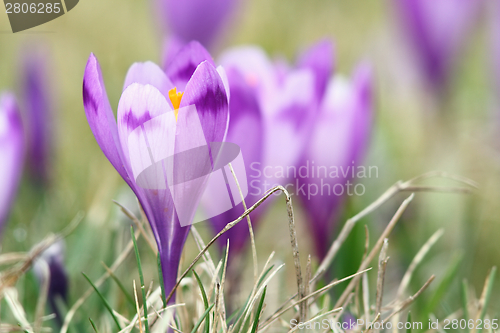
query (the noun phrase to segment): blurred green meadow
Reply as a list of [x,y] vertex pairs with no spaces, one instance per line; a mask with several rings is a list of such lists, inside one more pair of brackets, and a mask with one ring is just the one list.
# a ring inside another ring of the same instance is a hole
[[[386,282],[388,293],[394,295],[397,284],[416,253],[435,231],[444,227],[444,234],[418,268],[409,288],[415,293],[431,274],[436,274],[436,280],[416,303],[422,307],[431,300],[441,282],[451,271],[453,279],[434,311],[441,319],[454,312],[461,301],[461,281],[466,278],[479,296],[490,267],[500,264],[500,148],[498,138],[500,106],[492,75],[488,14],[486,9],[473,32],[454,74],[446,103],[436,104],[429,96],[420,82],[390,1],[253,0],[243,2],[212,53],[216,60],[219,53],[229,46],[257,43],[271,55],[284,57],[291,63],[298,52],[325,36],[335,44],[335,72],[349,77],[357,62],[368,60],[374,68],[375,122],[366,165],[378,167],[378,177],[362,180],[367,190],[363,196],[349,198],[338,231],[346,219],[361,211],[398,180],[407,180],[424,173],[436,170],[473,179],[480,187],[472,194],[419,192],[390,237]],[[102,262],[110,266],[129,240],[131,222],[111,200],[117,201],[138,214],[137,203],[131,191],[102,153],[87,123],[82,102],[82,82],[85,65],[91,52],[98,56],[112,109],[116,111],[126,73],[131,63],[150,60],[160,64],[163,41],[151,3],[145,0],[83,0],[69,13],[44,25],[16,34],[11,33],[7,15],[0,12],[0,90],[20,91],[20,70],[22,54],[36,44],[46,51],[54,120],[52,126],[54,146],[49,188],[34,187],[28,176],[24,177],[4,232],[1,247],[2,253],[27,251],[50,233],[60,232],[79,214],[84,213],[83,221],[66,239],[65,262],[70,282],[69,307],[90,287],[81,272],[95,280],[105,272]],[[256,230],[256,242],[260,268],[272,251],[276,251],[275,260],[287,264],[269,286],[269,307],[275,308],[296,290],[284,196],[280,196]],[[369,229],[371,244],[375,242],[402,201],[409,193],[398,195],[358,223],[333,265],[332,271],[339,278],[356,272],[364,251],[366,224]],[[298,226],[298,241],[304,268],[309,253],[314,251],[307,220],[298,201],[292,197]],[[107,315],[99,298],[93,294],[78,311],[76,324],[80,331],[91,331],[86,318],[91,317],[98,321]],[[28,313],[34,313],[39,286],[31,270],[17,284],[21,301]],[[146,284],[153,280],[158,284],[156,256],[141,238],[139,242]],[[139,280],[135,259],[132,253],[115,274],[131,292],[133,279]],[[185,269],[199,251],[192,237],[188,235],[181,271]],[[118,287],[110,280],[100,289],[115,303],[125,302]],[[497,276],[489,311],[495,319],[500,309],[500,280]],[[251,255],[247,253],[243,288],[253,281]],[[431,178],[422,184],[436,186],[460,186],[449,179]],[[194,224],[207,243],[213,235],[208,223]],[[0,319],[10,316],[2,305]],[[215,246],[211,251],[213,258],[221,257]],[[371,282],[375,283],[377,274],[371,274]],[[313,258],[314,268],[319,263]],[[456,271],[451,270],[458,261]]]

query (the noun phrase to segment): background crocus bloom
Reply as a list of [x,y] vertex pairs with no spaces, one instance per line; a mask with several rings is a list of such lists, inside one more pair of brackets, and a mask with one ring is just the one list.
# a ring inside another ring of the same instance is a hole
[[181,43],[187,43],[192,40],[198,41],[208,48],[212,45],[228,20],[231,14],[234,10],[238,0],[213,0],[209,1],[203,0],[185,0],[181,1],[171,0],[155,0],[162,25],[169,35]]
[[[62,318],[58,306],[57,300],[59,297],[62,301],[67,302],[68,284],[68,278],[64,262],[64,243],[61,241],[53,244],[46,250],[42,254],[35,262],[33,267],[36,276],[41,284],[45,283],[45,278],[49,278],[49,286],[47,300],[52,310],[56,315],[56,320],[60,326],[62,323]],[[47,271],[44,271],[43,265],[46,265]],[[48,276],[44,275],[48,272]]]
[[[211,59],[205,60],[194,68],[182,57],[173,63],[182,74],[168,78],[160,68],[151,62],[134,64],[130,69],[125,80],[124,90],[119,103],[116,124],[106,93],[100,68],[95,56],[91,54],[86,67],[83,86],[84,107],[89,124],[99,145],[108,159],[135,193],[147,216],[158,246],[166,293],[171,291],[176,282],[178,267],[183,246],[189,231],[189,226],[181,226],[171,194],[162,173],[158,173],[158,179],[147,179],[149,185],[157,181],[157,188],[137,184],[134,167],[143,162],[146,152],[135,149],[140,137],[155,138],[147,144],[153,155],[160,154],[175,153],[202,137],[207,143],[223,141],[226,132],[228,119],[228,100],[224,80],[219,72],[223,73],[222,69],[215,68]],[[196,208],[196,201],[193,197],[193,192],[186,188],[186,194],[183,199],[192,210],[192,216]],[[186,45],[189,52],[207,54],[198,43]],[[182,111],[190,105],[196,106],[197,114]],[[190,121],[194,118],[199,119],[200,128]],[[186,64],[185,70],[180,70],[180,64]],[[186,83],[183,79],[185,75],[191,77]],[[163,140],[155,140],[162,136]],[[174,158],[174,172],[176,167]]]
[[23,63],[22,70],[22,93],[24,102],[23,108],[26,119],[27,135],[27,167],[36,182],[41,183],[45,183],[48,179],[49,162],[51,150],[51,133],[50,128],[51,114],[48,89],[47,77],[45,71],[45,66],[44,57],[36,52],[26,52]]
[[[347,192],[346,182],[352,180],[352,169],[361,164],[367,148],[372,122],[372,92],[371,71],[368,65],[362,64],[356,70],[350,82],[339,76],[334,77],[329,83],[323,100],[320,106],[310,140],[306,148],[300,165],[310,172],[306,175],[300,172],[298,182],[302,190],[297,189],[308,215],[316,249],[317,256],[322,258],[328,251],[333,230],[336,224],[335,219],[339,214]],[[335,168],[339,171],[335,174],[330,174]],[[350,192],[355,191],[351,185]]]
[[0,95],[0,190],[0,232],[2,231],[9,214],[9,212],[15,198],[22,172],[24,152],[25,148],[24,133],[18,107],[14,96],[10,93],[5,92]]
[[[229,105],[230,117],[226,141],[237,144],[240,148],[244,160],[246,173],[250,188],[245,200],[247,208],[256,203],[263,196],[250,187],[255,179],[252,168],[258,167],[262,160],[263,136],[263,121],[261,111],[254,87],[250,86],[238,70],[232,69],[227,72],[231,96]],[[235,253],[239,253],[245,246],[249,238],[248,224],[243,222],[237,224],[217,240],[221,248],[225,247],[230,238],[230,249],[229,258],[233,258]],[[212,225],[216,233],[220,232],[228,223],[234,221],[245,211],[242,203],[235,207],[210,219]],[[212,210],[221,211],[217,207],[221,205],[220,196],[215,193],[206,193],[203,201],[206,210]],[[261,204],[252,214],[252,224],[255,225],[259,220],[264,210]],[[234,177],[231,173],[227,177]],[[260,192],[260,184],[257,184]],[[238,182],[247,181],[242,179]]]
[[[273,63],[259,47],[241,47],[226,51],[220,58],[220,63],[228,70],[232,68],[238,69],[248,84],[256,89],[258,101],[263,115],[263,124],[264,146],[261,167],[266,172],[262,172],[263,180],[270,184],[286,184],[288,177],[279,174],[279,170],[296,165],[304,148],[313,124],[314,114],[318,103],[324,93],[325,79],[330,76],[332,68],[333,48],[329,42],[321,42],[303,54],[297,67],[290,67],[284,62]],[[270,189],[271,185],[265,186],[265,190]]]
[[[231,98],[230,107],[231,113],[227,141],[236,143],[241,147],[246,167],[249,186],[249,193],[245,201],[248,208],[262,197],[268,189],[277,184],[285,185],[290,179],[286,175],[287,167],[296,165],[304,148],[311,129],[317,103],[323,97],[328,79],[332,72],[333,46],[329,41],[324,40],[314,45],[301,54],[295,67],[291,67],[284,61],[272,62],[259,47],[241,47],[228,50],[220,57],[220,63],[228,70],[231,89]],[[247,223],[240,223],[224,234],[219,244],[225,247],[225,239],[230,238],[232,252],[240,252],[250,240]],[[229,211],[210,220],[216,232],[220,231],[225,225],[240,216],[244,210],[241,204]],[[272,200],[268,199],[252,213],[252,224],[256,226]],[[286,170],[281,176],[276,174],[281,170]],[[208,207],[217,203],[211,202]]]
[[472,0],[395,0],[397,14],[415,54],[423,75],[432,88],[439,92],[445,89],[454,66],[458,59],[477,16],[482,1]]

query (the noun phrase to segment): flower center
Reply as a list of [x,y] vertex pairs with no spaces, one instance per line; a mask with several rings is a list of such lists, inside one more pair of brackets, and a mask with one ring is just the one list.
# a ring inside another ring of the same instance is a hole
[[183,92],[177,92],[177,89],[174,87],[173,89],[169,90],[169,98],[171,101],[174,108],[174,112],[176,120],[177,122],[178,115],[178,111],[181,101],[183,94]]

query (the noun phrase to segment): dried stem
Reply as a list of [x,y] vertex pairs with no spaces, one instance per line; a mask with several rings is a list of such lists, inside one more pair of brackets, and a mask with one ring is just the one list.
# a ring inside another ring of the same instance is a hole
[[[258,275],[258,265],[257,254],[253,229],[249,213],[246,217],[247,217],[247,221],[249,230],[251,245],[253,262],[254,274],[254,283],[257,283]],[[247,207],[244,196],[233,168],[230,162],[229,165],[232,174],[234,178],[240,194],[242,200],[242,204],[245,211],[247,210]]]
[[401,303],[399,307],[385,319],[382,321],[387,322],[392,318],[392,317],[403,310],[411,304],[430,284],[435,278],[435,275],[432,275],[420,289],[412,296],[411,296],[406,300],[402,302]]
[[[375,255],[380,249],[382,245],[385,238],[387,238],[390,233],[409,204],[412,200],[415,194],[413,194],[403,201],[403,202],[389,223],[379,239],[370,253],[367,257],[362,263],[358,271],[364,270],[375,256]],[[358,280],[359,276],[352,280],[337,302],[335,307],[337,307],[344,302],[348,295],[352,290],[355,286]]]
[[[267,193],[252,206],[248,209],[239,217],[235,220],[227,224],[222,231],[219,232],[205,247],[195,258],[178,280],[166,299],[167,304],[172,297],[175,291],[178,287],[181,281],[191,270],[212,244],[224,233],[230,229],[244,218],[251,212],[257,208],[264,201],[275,192],[281,191],[286,195],[286,199],[289,222],[290,234],[296,272],[298,289],[298,293],[302,299],[303,298],[304,292],[303,280],[302,279],[297,239],[295,229],[293,210],[291,202],[291,198],[287,190],[281,186],[276,186],[268,191]],[[303,318],[305,308],[302,304],[300,312],[300,318]]]
[[[384,241],[379,257],[378,270],[377,284],[376,297],[375,314],[379,317],[381,314],[382,302],[383,298],[384,284],[386,268],[388,260],[387,254],[388,244],[388,240],[387,237]],[[380,329],[375,329],[375,332],[378,333]]]
[[449,178],[463,183],[474,188],[477,187],[476,183],[470,180],[461,177],[451,176],[442,172],[431,172],[416,177],[405,182],[399,181],[386,191],[376,200],[362,211],[346,221],[336,240],[332,244],[327,254],[318,268],[312,280],[317,281],[325,272],[330,265],[347,237],[357,222],[361,219],[377,209],[395,195],[400,192],[415,192],[419,191],[434,192],[472,193],[472,189],[459,187],[441,187],[419,186],[413,186],[412,184],[416,181],[432,177],[438,177]]

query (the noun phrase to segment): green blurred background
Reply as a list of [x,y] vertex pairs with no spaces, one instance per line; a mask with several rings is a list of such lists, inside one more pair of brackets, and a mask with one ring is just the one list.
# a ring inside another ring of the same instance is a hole
[[[431,170],[440,170],[470,178],[480,183],[479,190],[474,195],[419,193],[390,238],[387,286],[394,288],[418,249],[438,228],[445,228],[445,234],[418,270],[410,290],[416,291],[433,272],[440,280],[456,255],[464,256],[458,273],[444,303],[435,312],[445,315],[455,310],[459,294],[459,284],[464,277],[470,280],[479,295],[489,268],[500,263],[500,189],[500,154],[495,116],[500,109],[495,99],[489,47],[488,20],[479,20],[455,73],[449,98],[438,106],[431,100],[420,82],[390,1],[254,0],[244,2],[212,54],[215,58],[225,47],[244,44],[260,44],[271,56],[283,56],[292,62],[296,53],[325,36],[335,43],[336,73],[348,76],[359,61],[366,59],[373,65],[375,74],[376,118],[369,155],[365,164],[378,167],[380,177],[364,181],[367,191],[365,195],[349,201],[344,214],[346,218],[360,211],[398,180],[406,180]],[[6,14],[0,12],[0,90],[10,89],[19,92],[21,57],[23,51],[36,44],[46,49],[48,56],[48,78],[54,110],[53,136],[55,144],[51,186],[45,193],[24,180],[3,236],[2,252],[26,251],[50,232],[58,232],[68,224],[80,210],[86,214],[79,228],[66,239],[66,262],[70,280],[70,305],[80,296],[87,286],[80,272],[84,271],[95,281],[104,271],[100,261],[110,265],[128,239],[130,223],[111,201],[115,199],[134,209],[136,204],[130,191],[98,147],[87,123],[83,108],[81,92],[84,67],[91,51],[99,58],[111,106],[116,110],[127,70],[133,62],[150,60],[160,63],[163,41],[150,2],[143,0],[83,0],[69,13],[51,22],[24,32],[12,34]],[[261,266],[271,251],[277,251],[276,259],[288,263],[272,291],[278,302],[295,290],[284,200],[279,198],[256,232]],[[335,276],[341,277],[356,270],[363,251],[365,223],[369,226],[373,245],[404,196],[395,197],[374,213],[361,221],[334,265]],[[307,223],[296,201],[300,251],[305,264],[306,254],[312,252]],[[26,309],[34,308],[37,286],[30,272],[20,283]],[[145,261],[146,281],[157,280],[154,254],[141,242],[141,250]],[[118,275],[131,289],[131,278],[138,280],[134,257],[130,258],[118,271]],[[82,314],[98,318],[99,300],[94,296],[83,306]],[[185,248],[184,268],[198,252],[190,236]],[[492,302],[493,314],[500,309],[500,284],[498,280]],[[207,224],[197,224],[206,241],[211,234]],[[457,185],[449,180],[430,180],[427,185]],[[116,287],[108,282],[106,292],[117,293]]]

